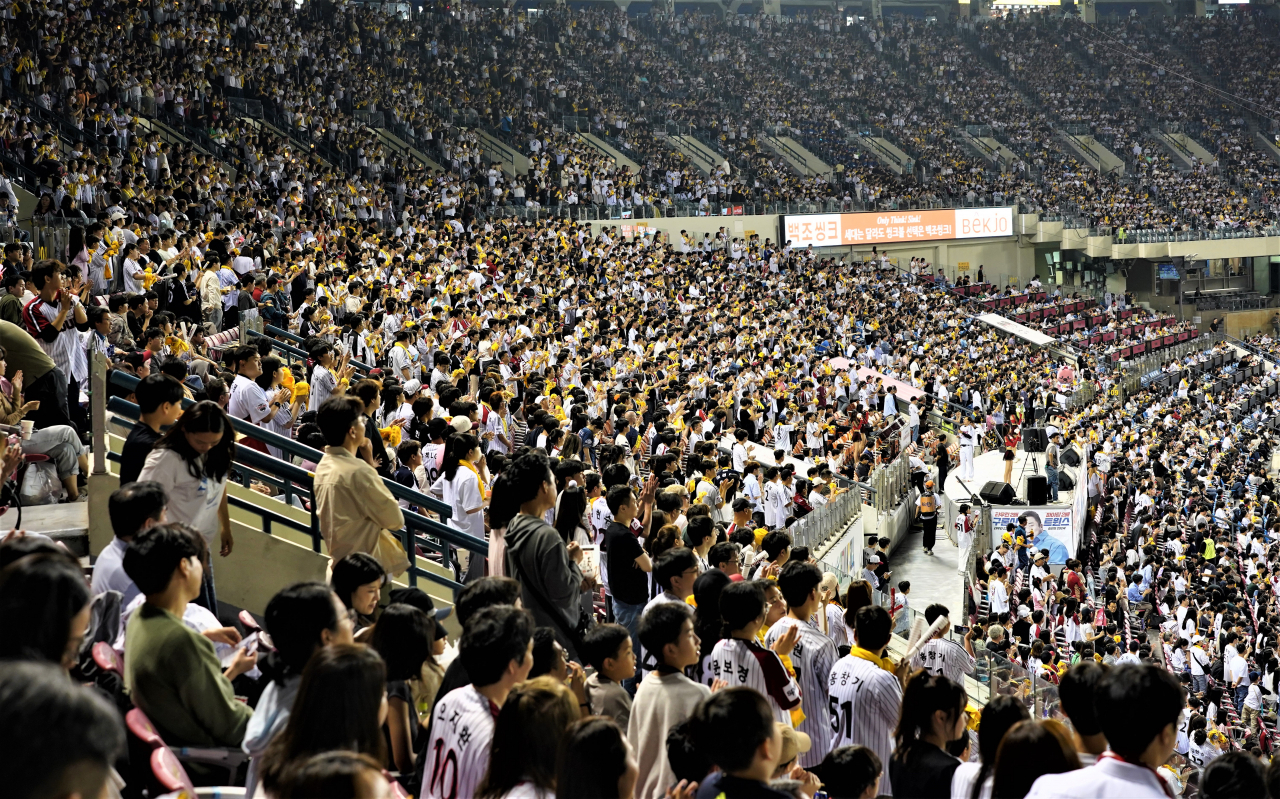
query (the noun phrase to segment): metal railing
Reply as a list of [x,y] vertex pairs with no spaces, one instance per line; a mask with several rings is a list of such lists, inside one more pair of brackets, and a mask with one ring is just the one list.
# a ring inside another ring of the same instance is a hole
[[816,509],[796,520],[788,530],[794,545],[808,547],[811,553],[845,529],[849,523],[859,516],[862,506],[861,491],[856,489],[847,491],[831,499],[827,504]]
[[[407,572],[410,585],[415,585],[420,577],[457,591],[462,587],[460,583],[418,566],[415,557],[419,550],[437,553],[446,567],[451,564],[453,548],[464,549],[482,557],[488,554],[488,543],[439,521],[409,510],[402,510],[406,526],[396,533],[409,556],[410,566]],[[106,399],[108,382],[131,392],[139,378],[118,370],[108,371],[106,357],[96,353],[91,366],[93,373],[92,401],[94,474],[106,474],[106,461],[120,459],[108,450],[107,429],[110,423],[123,424],[138,418],[138,406],[119,397]],[[285,501],[313,499],[314,475],[289,461],[279,459],[236,443],[233,469],[247,488],[255,480],[278,489]],[[265,497],[263,505],[232,498],[228,502],[257,515],[263,520],[263,533],[272,534],[272,525],[279,525],[310,535],[313,552],[320,553],[323,539],[316,513],[316,502],[309,501],[310,525],[306,527],[285,515],[272,511]],[[233,417],[230,422],[237,433],[249,436],[284,452],[287,456],[318,463],[325,454],[297,442]],[[436,499],[382,477],[384,484],[393,496],[446,519],[451,515],[450,506]],[[183,399],[184,406],[189,407],[194,402]],[[108,420],[108,410],[116,418]]]

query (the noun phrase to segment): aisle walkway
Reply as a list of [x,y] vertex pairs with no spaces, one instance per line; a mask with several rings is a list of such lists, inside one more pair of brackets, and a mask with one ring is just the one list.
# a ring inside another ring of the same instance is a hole
[[922,533],[917,530],[912,530],[890,557],[891,577],[892,586],[896,589],[898,582],[905,579],[911,582],[910,605],[921,614],[930,603],[942,603],[952,611],[952,618],[960,618],[957,614],[962,610],[963,579],[958,573],[959,550],[939,529],[932,556],[925,554],[922,547]]

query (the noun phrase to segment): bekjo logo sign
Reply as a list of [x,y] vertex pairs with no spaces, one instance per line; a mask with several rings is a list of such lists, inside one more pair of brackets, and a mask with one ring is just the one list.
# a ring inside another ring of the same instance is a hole
[[951,209],[850,214],[816,214],[784,216],[782,238],[796,247],[822,247],[923,242],[1013,235],[1012,207]]

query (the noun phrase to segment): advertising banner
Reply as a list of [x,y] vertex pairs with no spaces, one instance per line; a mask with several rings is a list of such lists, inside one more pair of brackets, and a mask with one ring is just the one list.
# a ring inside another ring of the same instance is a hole
[[1013,235],[1013,207],[995,207],[908,211],[891,211],[845,214],[840,213],[793,215],[784,215],[782,238],[798,248],[905,243],[1005,236]]
[[1062,565],[1069,558],[1074,557],[1076,552],[1074,527],[1072,523],[1075,512],[1072,507],[1064,506],[1048,507],[996,506],[991,509],[993,543],[997,543],[1007,530],[1007,525],[1011,523],[1016,527],[1019,517],[1027,517],[1026,528],[1029,539],[1028,544],[1036,549],[1049,549],[1049,565]]

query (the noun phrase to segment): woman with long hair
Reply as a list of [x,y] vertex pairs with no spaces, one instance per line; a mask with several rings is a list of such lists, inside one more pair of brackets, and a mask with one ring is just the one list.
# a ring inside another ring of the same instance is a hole
[[[158,441],[146,460],[138,479],[156,481],[163,487],[168,498],[167,513],[168,521],[186,524],[201,533],[212,553],[214,537],[219,537],[218,551],[222,557],[230,556],[234,543],[232,536],[226,489],[235,443],[235,434],[229,417],[218,404],[205,400],[190,406]],[[217,603],[211,560],[204,573],[204,588],[196,603],[217,614]]]
[[1023,799],[1039,777],[1049,774],[1057,774],[1079,769],[1081,765],[1070,735],[1062,724],[1054,720],[1031,721],[1025,720],[1014,725],[1007,733],[999,745],[993,773],[991,799]]
[[388,580],[388,575],[379,561],[368,553],[358,552],[347,556],[333,564],[330,580],[331,587],[351,616],[357,632],[372,625],[383,586]]
[[949,744],[966,734],[966,697],[963,687],[942,676],[919,671],[908,680],[904,693],[898,725],[894,733],[895,747],[889,763],[890,779],[895,795],[908,796],[914,799],[950,799],[952,778],[960,762],[947,751]]
[[[387,672],[387,720],[384,728],[389,744],[388,768],[405,775],[414,774],[421,737],[424,733],[409,681],[421,678],[424,664],[433,660],[436,629],[435,619],[416,607],[406,604],[392,604],[383,611],[373,629],[370,644],[383,658]],[[406,791],[417,794],[416,786],[405,782]]]
[[[470,433],[457,433],[448,438],[440,476],[430,488],[430,493],[450,505],[452,511],[447,523],[451,527],[468,534],[482,541],[486,540],[484,510],[489,498],[489,493],[479,471],[484,463],[478,438]],[[477,553],[472,553],[469,559],[465,583],[483,576],[483,565],[485,558]]]
[[864,580],[853,580],[846,590],[844,605],[844,623],[846,627],[846,634],[849,641],[854,641],[854,630],[856,626],[856,616],[859,609],[873,604],[873,592],[871,584]]
[[530,799],[551,799],[556,789],[556,757],[568,729],[579,717],[578,701],[567,687],[547,674],[530,680],[516,687],[509,695],[496,719],[489,755],[488,772],[477,787],[476,799],[501,799],[505,797],[526,797]]
[[613,720],[605,717],[593,716],[578,721],[571,725],[562,740],[559,751],[555,797],[559,799],[632,799],[639,776],[638,764],[624,733]]
[[719,611],[721,591],[732,582],[731,578],[718,568],[701,573],[694,581],[693,592],[696,605],[694,627],[700,641],[698,674],[693,675],[697,681],[710,686],[714,678],[711,662],[711,653],[717,643],[724,638],[723,620]]
[[21,660],[52,663],[68,671],[77,663],[79,650],[90,621],[90,593],[79,565],[64,552],[53,551],[53,545],[46,540],[29,548],[32,553],[19,558],[0,570],[0,660]]
[[1029,719],[1029,715],[1022,701],[1015,696],[997,695],[983,707],[978,732],[980,762],[966,762],[960,764],[953,775],[951,795],[957,799],[991,799],[991,781],[999,747],[1006,734],[1014,725]]
[[290,771],[313,755],[334,750],[349,750],[372,756],[379,764],[386,761],[386,743],[381,729],[387,714],[385,664],[376,652],[364,646],[343,644],[324,648],[315,654],[306,665],[288,723],[283,732],[272,741],[262,759],[260,771],[262,788],[267,796],[273,796]]
[[275,648],[266,658],[260,658],[258,665],[269,684],[263,691],[246,729],[243,747],[251,758],[246,781],[246,796],[253,796],[258,780],[259,763],[270,743],[287,725],[306,665],[317,651],[327,646],[353,643],[353,625],[346,608],[330,588],[320,582],[305,582],[286,587],[271,598],[265,610],[265,627]]
[[585,519],[588,504],[585,491],[581,487],[571,483],[559,496],[554,525],[566,544],[573,541],[584,547],[592,542],[587,530],[587,523]]

